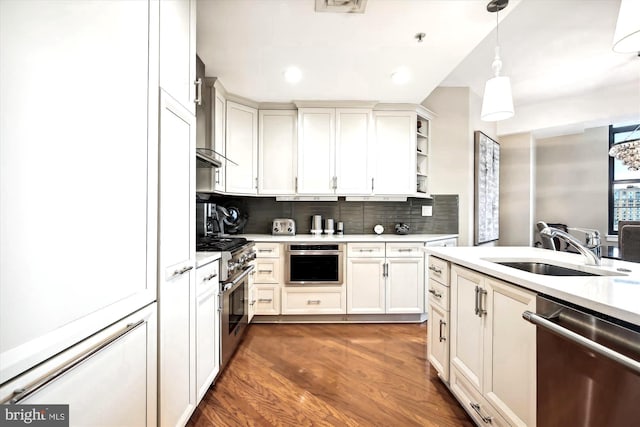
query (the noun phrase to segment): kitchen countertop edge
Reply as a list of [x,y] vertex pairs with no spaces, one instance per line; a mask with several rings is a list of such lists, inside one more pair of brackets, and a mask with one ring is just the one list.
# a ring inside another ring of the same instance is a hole
[[372,234],[317,235],[305,234],[300,234],[292,236],[282,235],[258,234],[244,234],[237,237],[243,237],[256,242],[300,242],[305,241],[317,243],[318,242],[414,242],[428,242],[455,238],[459,238],[457,234],[409,234],[405,235],[387,234],[378,235]]
[[196,268],[198,268],[206,265],[221,258],[221,252],[196,252]]

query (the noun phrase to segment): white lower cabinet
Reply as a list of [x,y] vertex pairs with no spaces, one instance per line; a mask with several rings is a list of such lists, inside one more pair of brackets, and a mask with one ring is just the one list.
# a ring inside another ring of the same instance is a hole
[[218,275],[219,265],[218,260],[197,268],[196,273],[196,291],[197,295],[196,314],[196,397],[198,403],[202,399],[218,374],[220,367],[220,323],[219,300],[219,279]]
[[253,292],[250,296],[250,311],[252,306],[255,315],[281,315],[281,290],[283,278],[282,273],[283,260],[280,255],[281,253],[281,243],[261,242],[255,245],[256,254]]
[[0,401],[12,395],[15,389],[25,388],[32,393],[17,403],[24,404],[69,404],[69,426],[92,426],[143,426],[156,427],[157,331],[156,303],[153,303],[46,361],[0,387]]
[[486,418],[493,417],[492,425],[536,426],[536,328],[520,317],[525,310],[535,312],[535,294],[513,285],[496,280],[474,271],[451,265],[451,303],[450,385],[453,392],[463,405],[472,405],[470,413],[480,425],[487,423]]
[[423,243],[347,243],[347,283],[348,306],[347,313],[351,314],[404,313],[424,313],[424,256],[421,250]]
[[428,329],[427,335],[428,339],[428,360],[436,370],[443,381],[448,382],[449,378],[449,312],[436,304],[430,302],[428,313],[429,316],[427,325]]

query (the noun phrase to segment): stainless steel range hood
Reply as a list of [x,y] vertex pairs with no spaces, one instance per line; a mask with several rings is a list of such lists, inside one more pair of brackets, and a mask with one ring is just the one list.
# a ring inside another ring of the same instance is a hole
[[199,168],[220,168],[222,165],[221,161],[213,157],[212,154],[214,154],[213,150],[208,149],[204,148],[196,148],[196,152],[197,166]]

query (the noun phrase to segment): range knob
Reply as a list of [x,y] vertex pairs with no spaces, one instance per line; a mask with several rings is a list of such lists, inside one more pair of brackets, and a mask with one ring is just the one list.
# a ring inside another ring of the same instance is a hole
[[238,263],[232,262],[234,261],[229,261],[227,267],[228,265],[228,271],[231,273],[235,271],[238,266]]
[[290,233],[293,231],[291,227],[288,227],[287,231]]
[[273,227],[273,232],[276,233],[278,233],[280,231],[278,227],[276,226]]
[[240,265],[245,263],[246,259],[247,261],[247,256],[245,254],[241,254],[239,258],[239,262],[238,262]]

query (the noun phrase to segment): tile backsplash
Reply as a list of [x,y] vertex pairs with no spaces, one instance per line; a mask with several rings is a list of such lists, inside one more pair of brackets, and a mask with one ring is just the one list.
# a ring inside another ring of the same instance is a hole
[[[210,197],[209,201],[226,206],[235,206],[242,212],[248,213],[249,217],[243,232],[249,234],[271,234],[271,227],[273,218],[293,218],[296,222],[297,234],[309,234],[312,215],[321,215],[323,219],[332,218],[335,223],[343,221],[345,234],[373,234],[373,227],[377,224],[383,225],[385,234],[395,234],[395,223],[406,223],[410,225],[409,234],[458,234],[458,195],[433,195],[432,199],[409,198],[406,202],[358,202],[341,200],[330,202],[277,201],[273,198],[212,196],[201,194],[201,198]],[[421,216],[422,206],[432,206],[433,212],[432,216]]]

